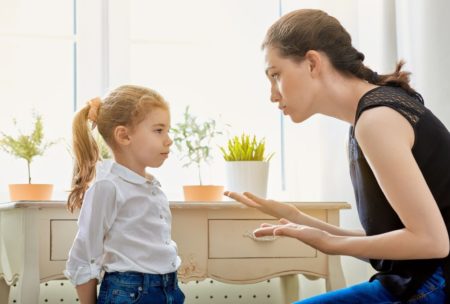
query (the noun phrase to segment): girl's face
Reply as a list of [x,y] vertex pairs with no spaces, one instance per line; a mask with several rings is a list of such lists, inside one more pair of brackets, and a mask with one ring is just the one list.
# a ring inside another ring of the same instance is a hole
[[314,84],[311,72],[311,65],[309,61],[305,59],[299,62],[294,61],[291,59],[280,57],[277,49],[270,47],[265,49],[266,55],[266,74],[271,84],[271,101],[278,104],[279,109],[286,115],[290,116],[293,122],[300,123],[314,114],[313,108],[314,92]]
[[170,122],[170,115],[168,111],[164,109],[157,108],[152,110],[143,121],[138,124],[130,135],[130,150],[134,159],[140,166],[147,167],[151,167],[155,168],[160,167],[167,158],[170,152],[170,147],[173,142],[169,136]]

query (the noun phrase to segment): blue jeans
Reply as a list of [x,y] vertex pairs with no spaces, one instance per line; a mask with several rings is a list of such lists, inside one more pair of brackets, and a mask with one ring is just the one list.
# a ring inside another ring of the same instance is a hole
[[346,288],[330,292],[293,303],[296,304],[340,304],[375,303],[379,304],[396,303],[406,303],[410,304],[429,303],[435,304],[446,303],[446,297],[444,289],[445,285],[445,280],[443,276],[443,272],[440,267],[417,291],[407,302],[402,302],[394,298],[387,289],[384,288],[378,280],[376,280],[359,284]]
[[147,274],[135,272],[113,272],[105,274],[101,284],[99,295],[97,301],[98,304],[175,304],[180,304],[184,303],[185,296],[178,286],[177,273],[175,272],[161,275],[155,274]]

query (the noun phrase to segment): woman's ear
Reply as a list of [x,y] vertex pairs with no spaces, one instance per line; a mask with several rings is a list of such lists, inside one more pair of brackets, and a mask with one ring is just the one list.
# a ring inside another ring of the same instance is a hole
[[120,145],[123,146],[125,146],[129,144],[130,142],[129,130],[127,127],[123,126],[120,125],[115,128],[113,133],[115,142]]
[[317,76],[320,72],[322,67],[322,59],[321,55],[318,51],[312,50],[308,50],[305,55],[305,59],[307,60],[309,66],[309,70],[313,77]]

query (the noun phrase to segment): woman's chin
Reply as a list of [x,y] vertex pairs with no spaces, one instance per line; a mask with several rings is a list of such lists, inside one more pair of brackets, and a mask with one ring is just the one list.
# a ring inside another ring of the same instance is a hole
[[306,120],[307,118],[299,116],[291,115],[289,115],[291,119],[292,122],[296,123],[300,123]]
[[290,120],[294,123],[301,123],[308,119],[315,114],[308,113],[303,111],[304,112],[300,112],[294,113],[296,112],[287,113],[287,115],[292,119]]

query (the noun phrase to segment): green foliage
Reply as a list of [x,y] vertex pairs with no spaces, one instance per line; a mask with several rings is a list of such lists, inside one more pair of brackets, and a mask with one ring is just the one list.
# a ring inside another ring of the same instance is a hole
[[103,160],[112,158],[112,154],[110,149],[103,138],[100,134],[99,132],[95,132],[94,136],[93,136],[99,150],[100,158]]
[[228,140],[227,151],[222,146],[220,148],[226,161],[264,161],[268,162],[272,157],[274,153],[273,153],[268,156],[264,156],[265,150],[265,140],[263,139],[258,142],[255,135],[251,140],[250,136],[243,133],[240,137],[236,136]]
[[[103,138],[98,131],[93,131],[92,135],[97,145],[99,151],[100,159],[100,160],[111,159],[112,159],[112,154],[111,150]],[[66,149],[72,159],[76,159],[73,152],[73,148],[71,144],[66,142]]]
[[212,157],[211,152],[211,144],[213,139],[218,135],[222,135],[222,132],[215,130],[217,129],[216,120],[211,119],[201,122],[189,112],[189,105],[185,110],[183,118],[183,121],[177,124],[173,127],[171,129],[175,146],[182,156],[181,157],[184,162],[183,166],[188,167],[195,164],[198,169],[199,184],[202,185],[201,170],[201,165],[210,161]]
[[[57,142],[51,142],[43,143],[44,132],[43,131],[42,116],[33,112],[34,123],[33,121],[34,130],[29,134],[23,134],[18,130],[19,134],[17,137],[13,137],[2,132],[1,133],[0,144],[0,148],[4,151],[18,158],[22,158],[27,162],[28,172],[28,182],[31,183],[31,178],[30,167],[31,163],[36,156],[42,156],[47,149],[51,146]],[[17,123],[14,118],[13,122],[17,129]]]

